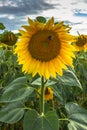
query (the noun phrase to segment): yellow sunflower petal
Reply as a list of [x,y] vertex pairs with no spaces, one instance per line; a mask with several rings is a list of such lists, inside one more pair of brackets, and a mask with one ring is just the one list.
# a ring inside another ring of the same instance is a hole
[[48,21],[45,26],[44,29],[50,30],[50,28],[51,30],[54,23],[54,18],[53,17],[49,20]]
[[35,24],[33,20],[29,18],[28,17],[28,21],[29,25],[33,26]]

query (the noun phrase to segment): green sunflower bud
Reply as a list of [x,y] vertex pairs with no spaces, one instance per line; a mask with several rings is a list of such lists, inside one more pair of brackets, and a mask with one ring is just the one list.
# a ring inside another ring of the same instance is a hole
[[5,31],[4,33],[0,35],[0,42],[10,46],[12,46],[16,43],[17,39],[17,37],[13,32],[9,31]]

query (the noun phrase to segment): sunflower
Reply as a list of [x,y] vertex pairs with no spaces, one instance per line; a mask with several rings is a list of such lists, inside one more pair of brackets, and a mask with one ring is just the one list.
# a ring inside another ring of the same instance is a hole
[[17,37],[13,32],[9,31],[6,31],[0,35],[0,43],[3,44],[7,45],[8,46],[13,46],[17,41]]
[[70,44],[73,40],[73,36],[69,34],[69,30],[70,30],[69,26],[63,24],[65,23],[61,22],[55,24],[54,22],[54,18],[53,17],[50,19],[45,23],[42,23],[37,20],[30,20],[32,19],[28,18],[29,25],[22,26],[23,28],[24,29],[20,30],[19,31],[21,35],[19,38],[19,40],[16,45],[15,52],[16,55],[17,53],[19,65],[20,64],[22,64],[22,71],[29,74],[31,73],[33,77],[34,76],[38,73],[39,75],[45,77],[43,78],[49,79],[51,76],[55,78],[57,73],[62,76],[63,74],[63,70],[61,69],[67,69],[67,65],[72,66],[73,60],[73,59],[75,56],[74,54],[75,48]]
[[81,34],[80,36],[80,33],[78,37],[77,35],[75,39],[74,45],[77,51],[80,51],[85,50],[83,51],[87,50],[87,35],[85,35]]
[[[44,100],[48,101],[53,99],[53,90],[49,87],[45,87]],[[38,93],[37,98],[40,98],[41,91],[41,87],[38,91],[39,95]]]

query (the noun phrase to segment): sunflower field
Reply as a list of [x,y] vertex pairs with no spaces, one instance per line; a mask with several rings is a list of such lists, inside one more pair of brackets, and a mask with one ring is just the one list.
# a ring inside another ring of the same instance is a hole
[[54,16],[48,20],[42,16],[38,16],[33,20],[28,17],[28,25],[23,25],[19,32],[20,33],[15,33],[6,29],[5,25],[2,23],[0,23],[0,83],[0,130],[87,130],[87,34],[80,34],[78,31],[76,36],[71,34],[70,33],[71,27],[65,24],[64,21],[59,22],[55,22]]

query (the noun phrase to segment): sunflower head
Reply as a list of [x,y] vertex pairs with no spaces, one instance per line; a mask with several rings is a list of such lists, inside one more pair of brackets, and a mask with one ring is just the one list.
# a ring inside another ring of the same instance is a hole
[[44,77],[49,80],[50,76],[55,77],[56,77],[57,72],[60,75],[64,74],[62,72],[63,69],[67,69],[66,65],[68,65],[72,66],[74,54],[75,48],[70,44],[74,39],[74,37],[68,33],[70,29],[69,26],[64,25],[64,22],[59,22],[55,24],[54,22],[54,18],[53,17],[47,21],[47,23],[45,19],[41,20],[39,19],[38,21],[38,18],[34,20],[31,20],[29,17],[28,21],[29,25],[21,26],[25,29],[19,31],[21,35],[16,45],[15,52],[18,56],[18,62],[23,65],[22,70],[23,71],[26,73],[32,73],[32,76],[34,76],[38,73],[39,75]]
[[80,51],[85,50],[83,51],[87,50],[87,35],[82,35],[84,34],[80,35],[80,33],[78,37],[77,35],[75,39],[74,46],[75,46],[77,51]]
[[[48,101],[53,99],[53,91],[51,87],[45,87],[44,100]],[[39,95],[38,93],[37,98],[40,98],[41,91],[41,87],[39,90],[38,88],[38,91]]]
[[9,31],[6,31],[0,35],[0,42],[10,46],[12,46],[17,42],[17,38],[15,34],[13,32]]

